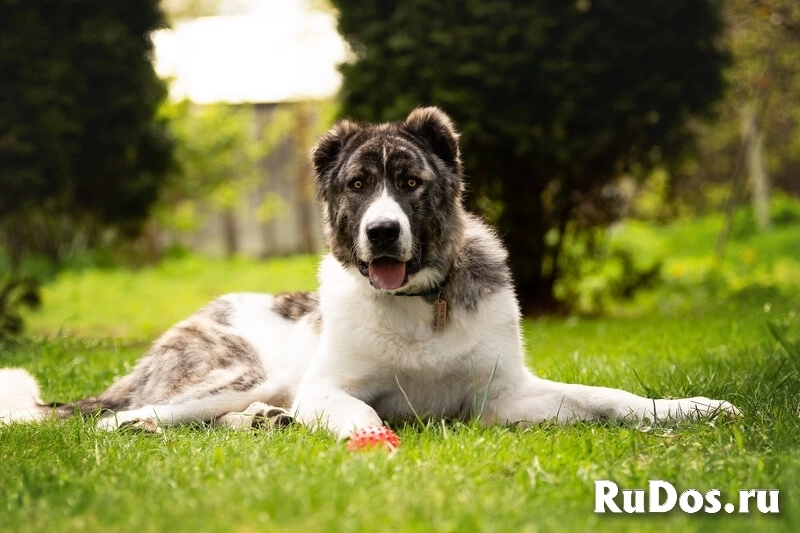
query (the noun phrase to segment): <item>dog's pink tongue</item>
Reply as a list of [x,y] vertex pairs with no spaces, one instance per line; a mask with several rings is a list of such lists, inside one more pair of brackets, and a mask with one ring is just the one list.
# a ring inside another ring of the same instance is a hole
[[380,258],[371,262],[368,266],[369,279],[376,288],[384,290],[394,290],[400,287],[404,282],[406,274],[406,263],[390,258]]

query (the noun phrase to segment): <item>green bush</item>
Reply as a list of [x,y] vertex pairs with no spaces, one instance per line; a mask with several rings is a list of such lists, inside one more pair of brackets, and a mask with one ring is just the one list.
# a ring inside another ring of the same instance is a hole
[[559,261],[565,274],[556,286],[556,295],[565,308],[577,313],[593,315],[622,311],[628,312],[652,308],[670,312],[684,312],[697,306],[729,299],[763,306],[781,295],[796,293],[800,287],[800,200],[781,194],[775,196],[771,205],[772,230],[762,233],[757,232],[751,208],[745,205],[737,211],[734,230],[725,259],[714,258],[714,244],[723,225],[722,215],[718,214],[692,218],[679,218],[666,224],[629,219],[607,230],[596,229],[586,237],[568,231]]
[[640,290],[657,286],[661,280],[661,270],[666,253],[664,241],[658,235],[654,227],[640,221],[630,220],[607,229],[597,228],[589,232],[568,232],[560,259],[560,266],[564,274],[555,286],[556,297],[571,310],[583,314],[601,314],[609,311],[614,303],[631,299]]
[[22,314],[24,308],[34,309],[39,307],[41,303],[40,294],[40,284],[36,278],[11,274],[5,277],[0,285],[0,343],[5,343],[15,340],[22,332],[24,324]]

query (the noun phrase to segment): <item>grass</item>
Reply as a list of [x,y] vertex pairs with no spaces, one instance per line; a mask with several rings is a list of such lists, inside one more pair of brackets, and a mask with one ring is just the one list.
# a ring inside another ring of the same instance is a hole
[[[28,532],[93,531],[459,531],[797,531],[800,527],[800,323],[800,304],[792,288],[780,291],[743,291],[729,297],[702,301],[677,313],[652,312],[619,318],[525,320],[524,330],[531,366],[544,378],[626,388],[640,394],[663,396],[704,395],[732,400],[746,415],[738,421],[706,421],[701,423],[540,425],[526,428],[485,428],[454,422],[396,427],[403,444],[397,453],[370,452],[350,454],[333,438],[294,427],[283,431],[238,433],[202,427],[169,428],[161,435],[99,431],[83,420],[0,427],[0,531]],[[314,287],[315,259],[304,257],[265,261],[211,261],[188,257],[139,271],[95,270],[63,274],[46,287],[44,309],[29,318],[33,340],[0,353],[1,366],[24,366],[39,378],[46,400],[68,400],[96,393],[129,368],[156,334],[217,294],[233,290],[282,290]],[[594,481],[611,478],[623,488],[646,488],[648,480],[664,479],[681,489],[722,489],[722,502],[733,500],[737,489],[780,488],[780,516],[673,513],[617,516],[594,514]],[[770,332],[770,323],[784,343]]]
[[164,331],[165,326],[176,322],[217,296],[230,292],[275,292],[315,288],[317,257],[298,256],[263,262],[240,257],[230,260],[214,260],[191,256],[167,260],[156,267],[147,267],[136,270],[114,269],[91,269],[63,272],[43,290],[44,309],[28,316],[29,332],[36,336],[46,335],[91,337],[142,338],[150,339]]

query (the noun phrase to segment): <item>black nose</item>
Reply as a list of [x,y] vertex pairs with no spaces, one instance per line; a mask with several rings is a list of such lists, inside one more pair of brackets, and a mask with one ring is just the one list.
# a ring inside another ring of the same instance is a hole
[[400,224],[396,221],[388,221],[384,220],[369,224],[366,229],[368,240],[374,245],[389,245],[398,240],[400,233]]

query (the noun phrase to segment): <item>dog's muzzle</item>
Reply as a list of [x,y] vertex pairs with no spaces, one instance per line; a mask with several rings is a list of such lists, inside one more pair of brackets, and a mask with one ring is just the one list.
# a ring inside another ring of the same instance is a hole
[[398,242],[401,231],[400,223],[384,220],[370,224],[365,228],[370,247],[371,260],[367,261],[357,260],[359,272],[368,278],[372,286],[381,290],[397,290],[408,282],[408,278],[421,270],[421,253],[414,256],[409,260],[404,260],[398,252]]

